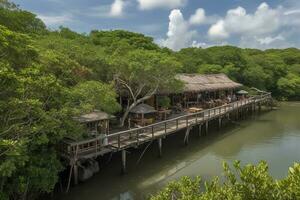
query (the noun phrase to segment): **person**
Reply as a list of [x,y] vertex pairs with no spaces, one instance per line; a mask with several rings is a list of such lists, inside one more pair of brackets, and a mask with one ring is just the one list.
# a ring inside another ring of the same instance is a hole
[[233,93],[232,101],[236,101],[237,99],[236,95],[234,94]]
[[197,96],[197,100],[198,102],[202,100],[202,96],[200,92]]
[[229,94],[227,97],[228,103],[231,103],[231,96]]

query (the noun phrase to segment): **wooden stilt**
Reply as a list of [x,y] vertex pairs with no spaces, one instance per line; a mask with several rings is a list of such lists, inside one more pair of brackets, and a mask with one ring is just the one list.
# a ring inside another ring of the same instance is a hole
[[199,128],[198,126],[199,130],[199,132],[198,133],[200,138],[202,134],[201,132],[202,130],[202,124],[199,124]]
[[122,168],[121,171],[122,169],[121,173],[124,174],[126,173],[126,150],[122,150],[121,155],[122,153]]
[[162,138],[159,138],[158,141],[159,155],[159,157],[162,157]]
[[77,185],[78,183],[78,165],[75,163],[73,167],[73,172],[74,180],[74,184]]
[[206,134],[208,134],[208,125],[209,125],[207,120],[206,123]]
[[218,122],[219,120],[219,131],[221,129],[222,123],[222,117],[219,117]]
[[189,135],[191,128],[192,127],[187,127],[184,140],[184,144],[187,145],[188,145],[189,141]]
[[73,166],[75,165],[70,165],[70,168],[68,182],[66,192],[67,194],[69,191],[70,186],[71,182],[71,179],[73,171]]

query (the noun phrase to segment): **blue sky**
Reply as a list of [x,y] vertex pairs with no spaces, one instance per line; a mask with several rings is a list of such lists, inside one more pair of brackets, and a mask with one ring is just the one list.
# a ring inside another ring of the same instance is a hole
[[94,29],[106,30],[117,29],[124,29],[136,32],[140,32],[153,37],[158,44],[177,50],[190,46],[195,46],[204,48],[216,45],[224,45],[228,44],[243,47],[266,49],[275,48],[300,47],[300,40],[298,36],[300,32],[300,0],[268,0],[264,1],[256,0],[84,0],[45,0],[41,1],[31,0],[15,0],[13,1],[21,7],[34,13],[44,21],[49,28],[55,29],[61,25],[68,27],[78,32],[89,32]]

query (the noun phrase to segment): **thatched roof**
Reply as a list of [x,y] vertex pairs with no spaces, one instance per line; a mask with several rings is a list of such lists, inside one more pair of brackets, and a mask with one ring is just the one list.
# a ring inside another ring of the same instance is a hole
[[116,117],[114,116],[109,114],[101,111],[96,110],[92,112],[87,114],[82,115],[78,117],[75,117],[73,118],[81,123],[95,122],[96,121],[106,120],[111,119]]
[[210,91],[221,90],[230,89],[234,89],[242,86],[242,84],[237,83],[228,78],[225,74],[211,74],[207,75],[199,74],[178,74],[176,77],[177,79],[182,81],[185,85],[183,91],[186,92],[191,92]]
[[130,112],[130,113],[141,114],[147,114],[157,112],[152,106],[142,103],[143,104],[140,104],[133,108]]

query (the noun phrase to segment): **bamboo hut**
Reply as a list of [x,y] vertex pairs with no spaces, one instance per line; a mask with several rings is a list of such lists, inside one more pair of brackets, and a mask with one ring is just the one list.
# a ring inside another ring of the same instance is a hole
[[94,110],[94,111],[90,113],[84,114],[78,117],[74,117],[75,120],[82,124],[85,124],[87,128],[88,135],[91,136],[95,136],[101,134],[105,134],[105,135],[109,134],[109,121],[114,118],[116,117],[102,111],[96,110]]
[[152,106],[142,103],[136,106],[130,111],[131,115],[129,119],[129,124],[132,122],[136,124],[137,125],[143,126],[149,124],[153,123],[154,121],[154,117],[150,114],[153,114],[157,112]]
[[220,104],[225,100],[228,95],[232,96],[235,90],[243,85],[238,83],[237,83],[228,78],[225,74],[209,74],[205,75],[201,74],[179,74],[175,77],[184,83],[183,93],[179,94],[175,94],[171,95],[173,105],[180,103],[186,108],[193,106],[199,106],[206,107],[202,104],[208,104],[207,107],[211,107],[216,106]]

